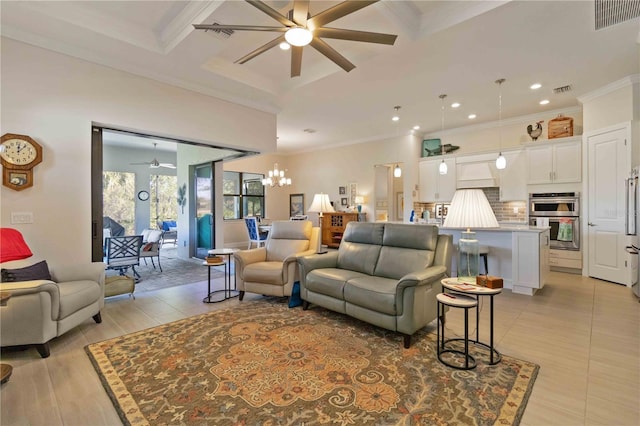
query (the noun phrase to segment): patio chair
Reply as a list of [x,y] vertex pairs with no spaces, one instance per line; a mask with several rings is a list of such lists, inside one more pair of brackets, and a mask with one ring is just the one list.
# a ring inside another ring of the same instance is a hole
[[124,275],[130,267],[135,277],[139,280],[140,276],[134,268],[139,265],[140,254],[142,245],[142,235],[114,237],[106,238],[106,256],[104,261],[107,265],[107,270],[114,270],[118,271],[120,275]]
[[146,229],[142,231],[142,248],[140,252],[140,256],[144,261],[147,266],[147,258],[150,258],[154,269],[156,268],[154,257],[157,257],[158,266],[161,272],[163,271],[161,265],[160,261],[160,257],[161,239],[164,231],[158,230]]

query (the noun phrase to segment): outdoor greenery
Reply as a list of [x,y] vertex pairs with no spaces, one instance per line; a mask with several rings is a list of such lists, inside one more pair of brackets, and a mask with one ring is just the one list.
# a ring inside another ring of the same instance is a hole
[[260,180],[265,176],[258,174],[225,171],[223,179],[223,215],[224,219],[240,219],[247,216],[264,216],[264,188]]
[[155,230],[158,221],[177,220],[178,212],[177,194],[178,190],[176,176],[158,175],[150,175],[150,188],[151,200],[150,207],[151,211],[150,218],[150,228]]
[[133,235],[135,231],[135,173],[121,172],[103,171],[103,216],[107,216],[118,223],[125,228],[125,235]]
[[[108,216],[125,228],[125,235],[135,235],[135,219],[136,215],[135,208],[135,173],[125,172],[103,171],[103,216]],[[177,220],[178,212],[178,205],[176,200],[177,188],[177,176],[150,175],[150,204],[143,204],[150,207],[150,218],[149,229],[157,229],[157,220]]]

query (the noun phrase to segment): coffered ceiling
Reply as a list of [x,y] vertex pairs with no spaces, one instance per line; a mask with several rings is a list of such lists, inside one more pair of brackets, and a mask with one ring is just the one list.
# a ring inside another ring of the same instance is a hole
[[[446,128],[497,120],[498,114],[498,88],[494,81],[504,76],[502,119],[579,105],[576,98],[622,78],[640,72],[640,18],[595,31],[594,1],[428,1],[384,0],[330,23],[332,27],[395,34],[399,37],[393,46],[338,40],[324,40],[357,66],[349,74],[309,46],[303,49],[301,77],[290,78],[290,52],[275,47],[242,65],[233,62],[276,37],[277,33],[236,31],[230,36],[195,30],[191,24],[279,25],[246,1],[211,1],[59,1],[53,2],[1,1],[1,35],[10,38],[248,106],[278,114],[278,151],[285,152],[308,150],[359,141],[376,140],[410,130],[415,125],[422,126],[418,132],[436,131],[441,128],[440,94],[447,93],[447,105],[457,100],[462,107],[446,110]],[[268,5],[285,15],[292,7],[293,1],[266,0]],[[310,1],[311,16],[339,3],[335,1]],[[398,124],[390,120],[395,105],[402,105]],[[569,84],[573,90],[555,95],[551,89]],[[543,85],[537,92],[528,88],[536,81]],[[538,103],[543,97],[551,102],[543,107]],[[473,112],[478,117],[472,122],[466,117]]]

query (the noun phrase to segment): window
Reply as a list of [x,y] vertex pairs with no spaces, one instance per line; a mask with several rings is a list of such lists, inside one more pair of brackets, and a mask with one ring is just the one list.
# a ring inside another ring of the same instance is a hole
[[150,229],[155,229],[158,225],[159,221],[177,220],[178,213],[177,196],[177,176],[159,175],[150,175],[150,189],[152,196],[150,206]]
[[103,171],[103,217],[107,217],[116,222],[124,228],[124,235],[134,235],[135,215],[135,173],[125,172]]
[[260,174],[225,171],[223,175],[223,204],[224,202],[223,216],[225,220],[240,219],[246,216],[264,216],[264,188],[261,182],[264,175]]

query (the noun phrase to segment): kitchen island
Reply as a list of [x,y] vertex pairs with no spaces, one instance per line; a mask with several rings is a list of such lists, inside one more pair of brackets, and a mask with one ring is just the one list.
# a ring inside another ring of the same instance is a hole
[[[514,225],[506,224],[496,228],[471,230],[475,232],[480,245],[489,246],[488,263],[489,275],[501,277],[505,288],[511,289],[515,293],[531,295],[544,286],[550,270],[549,255],[550,229],[546,228],[531,227],[527,225]],[[440,227],[440,233],[452,235],[456,247],[461,234],[467,229]],[[452,264],[452,275],[456,276],[456,268],[457,264],[455,254]]]

